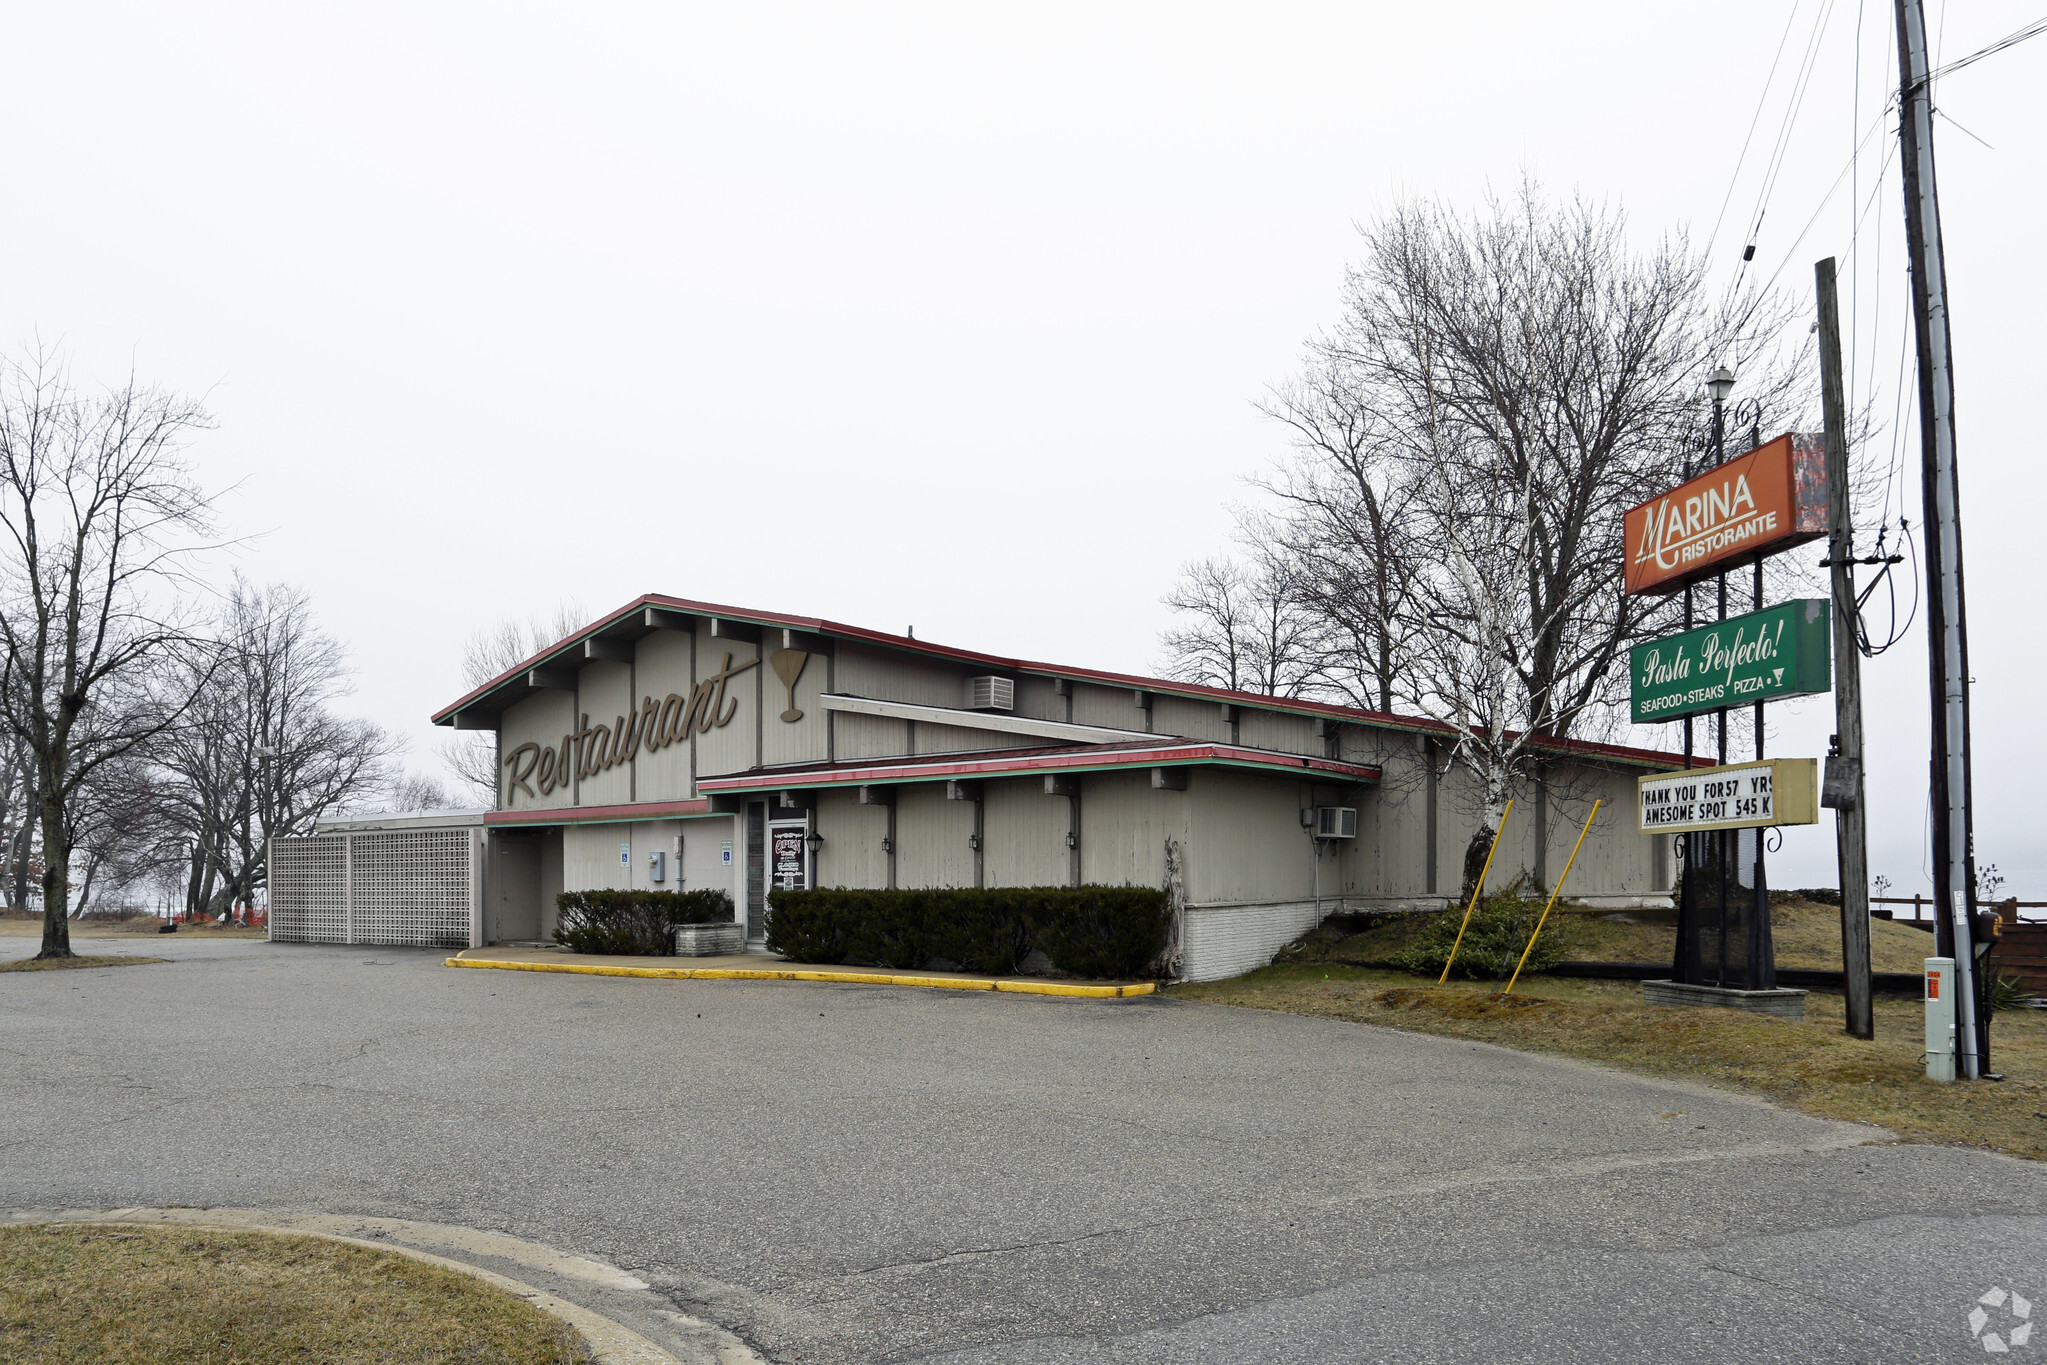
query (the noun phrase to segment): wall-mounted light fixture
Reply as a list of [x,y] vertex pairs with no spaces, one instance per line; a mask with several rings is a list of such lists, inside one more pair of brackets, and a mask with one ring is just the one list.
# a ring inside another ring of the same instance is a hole
[[811,855],[815,857],[825,843],[823,836],[814,829],[805,836],[804,842]]
[[886,854],[892,854],[894,851],[894,841],[891,837],[884,836],[881,842],[882,851]]
[[982,845],[981,836],[977,833],[970,833],[968,837],[968,846],[971,851],[980,851]]
[[1070,831],[1065,834],[1064,839],[1065,844],[1069,849],[1078,847],[1078,837],[1076,833]]

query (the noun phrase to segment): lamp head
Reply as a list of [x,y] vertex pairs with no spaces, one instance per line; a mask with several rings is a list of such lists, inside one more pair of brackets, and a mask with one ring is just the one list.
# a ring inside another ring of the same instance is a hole
[[1724,403],[1735,386],[1736,376],[1732,371],[1723,365],[1715,368],[1706,380],[1706,386],[1713,402],[1717,404]]

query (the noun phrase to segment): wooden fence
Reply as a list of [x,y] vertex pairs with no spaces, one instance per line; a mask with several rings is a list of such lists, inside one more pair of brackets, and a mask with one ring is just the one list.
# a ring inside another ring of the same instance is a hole
[[[1999,937],[1993,942],[1985,962],[1990,976],[2016,976],[2026,990],[2047,996],[2047,920],[2025,916],[2022,912],[2047,910],[2047,902],[2024,902],[2013,898],[1991,903],[1999,918]],[[1913,906],[1913,916],[1892,915],[1894,922],[1931,927],[1934,921],[1932,899],[1916,895],[1911,898],[1872,898],[1872,905]]]

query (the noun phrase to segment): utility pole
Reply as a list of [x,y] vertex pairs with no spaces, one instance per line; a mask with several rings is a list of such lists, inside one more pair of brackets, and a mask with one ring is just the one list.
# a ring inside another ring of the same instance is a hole
[[1830,531],[1828,562],[1831,571],[1832,621],[1837,729],[1822,801],[1835,809],[1847,1032],[1858,1038],[1874,1038],[1863,768],[1863,723],[1857,632],[1858,605],[1852,576],[1853,554],[1845,401],[1839,331],[1835,260],[1827,257],[1815,266]]
[[1917,349],[1926,561],[1932,749],[1931,782],[1934,901],[1939,908],[1937,949],[1955,960],[1958,1070],[1965,1079],[1978,1079],[1987,1064],[1987,1029],[1979,1008],[1973,920],[1973,848],[1967,641],[1954,431],[1951,338],[1933,151],[1929,66],[1922,0],[1895,0],[1901,77],[1901,163]]

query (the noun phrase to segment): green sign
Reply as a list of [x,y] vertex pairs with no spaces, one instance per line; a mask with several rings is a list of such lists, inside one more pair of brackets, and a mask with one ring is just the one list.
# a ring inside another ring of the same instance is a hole
[[1827,692],[1831,687],[1831,626],[1827,599],[1801,599],[1634,646],[1631,652],[1632,720],[1639,724],[1659,722],[1713,709]]

